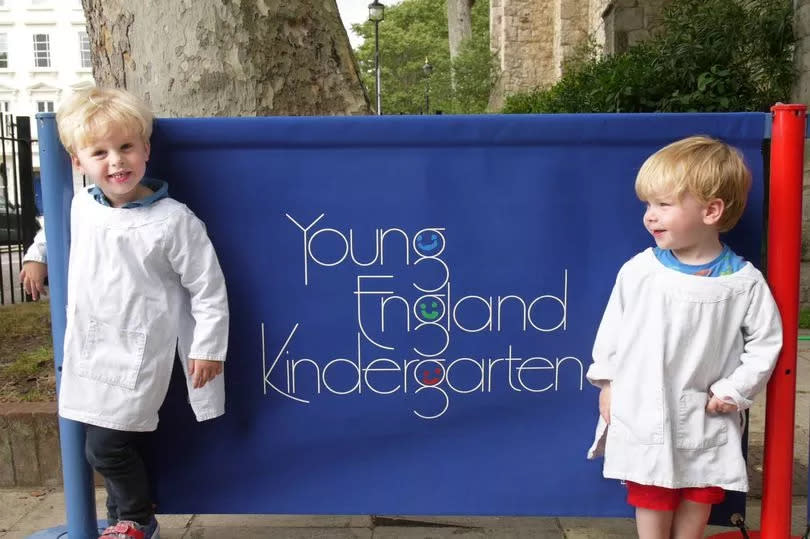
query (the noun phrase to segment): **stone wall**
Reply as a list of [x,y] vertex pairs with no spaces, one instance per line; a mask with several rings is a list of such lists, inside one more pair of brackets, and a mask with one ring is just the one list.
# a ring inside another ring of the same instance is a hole
[[619,51],[634,43],[644,39],[655,31],[662,6],[671,0],[491,0],[490,9],[491,48],[497,56],[501,74],[490,101],[490,108],[497,109],[502,106],[505,94],[528,91],[552,84],[559,79],[567,61],[585,44],[590,36],[608,52]]
[[[794,27],[798,40],[795,57],[797,69],[799,73],[798,81],[794,88],[792,99],[794,103],[810,104],[810,0],[794,0],[795,14]],[[810,153],[806,149],[805,153],[804,176],[803,208],[802,253],[802,261],[800,291],[800,303],[803,308],[810,307]]]
[[47,486],[56,486],[61,484],[61,470],[59,437],[55,403],[32,403],[6,404],[0,403],[0,487]]
[[528,89],[547,84],[557,79],[560,75],[554,66],[555,21],[558,17],[560,0],[492,0],[490,24],[491,30],[491,48],[498,59],[500,74],[499,80],[490,102],[490,108],[498,108],[502,106],[504,93],[522,89]]
[[565,67],[566,60],[572,57],[587,40],[589,32],[588,22],[589,6],[588,1],[574,0],[558,0],[560,4],[559,15],[555,29],[554,56],[555,80],[560,77]]
[[649,38],[651,34],[655,32],[659,25],[660,14],[663,7],[669,0],[612,0],[604,9],[602,15],[602,34],[604,38],[604,51],[610,54],[623,52],[630,46]]
[[605,41],[604,15],[606,11],[614,2],[614,0],[590,0],[588,11],[588,26],[590,34],[593,36],[597,44],[604,47]]

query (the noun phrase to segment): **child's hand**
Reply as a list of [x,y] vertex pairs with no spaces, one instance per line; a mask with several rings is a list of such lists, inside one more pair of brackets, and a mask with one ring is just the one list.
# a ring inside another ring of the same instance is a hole
[[223,372],[223,362],[210,360],[194,359],[189,358],[189,374],[192,378],[192,385],[195,389],[200,388],[217,376]]
[[600,391],[599,398],[599,411],[601,416],[607,424],[610,424],[610,412],[611,390],[611,385],[608,381],[602,387]]
[[39,262],[31,261],[24,263],[19,277],[24,289],[25,293],[30,295],[34,300],[38,300],[45,292],[44,282],[47,275],[47,265]]
[[706,412],[712,415],[716,414],[729,413],[738,411],[738,407],[736,405],[728,403],[712,395],[706,407]]

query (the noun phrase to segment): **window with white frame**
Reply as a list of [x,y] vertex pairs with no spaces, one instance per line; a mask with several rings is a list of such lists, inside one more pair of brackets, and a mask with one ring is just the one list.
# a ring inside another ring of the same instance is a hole
[[54,112],[54,101],[36,101],[37,108],[37,112],[41,113],[44,112]]
[[0,33],[0,69],[8,69],[8,33]]
[[10,111],[10,101],[6,100],[0,100],[0,112],[5,113],[9,113]]
[[50,34],[40,33],[33,35],[34,59],[34,66],[37,68],[46,68],[51,67],[50,46]]
[[79,34],[80,62],[80,66],[83,68],[92,68],[91,55],[91,51],[89,37],[86,31],[80,31]]

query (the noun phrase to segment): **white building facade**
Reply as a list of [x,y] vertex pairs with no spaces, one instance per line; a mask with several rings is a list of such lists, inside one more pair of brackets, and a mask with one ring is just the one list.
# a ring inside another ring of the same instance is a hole
[[[90,46],[85,25],[85,19],[80,0],[0,0],[0,112],[31,117],[32,134],[36,139],[36,124],[33,118],[37,112],[54,112],[61,100],[78,88],[93,84],[90,54]],[[35,143],[33,147],[35,172],[39,170],[38,147]],[[4,131],[8,137],[8,125],[3,125]]]

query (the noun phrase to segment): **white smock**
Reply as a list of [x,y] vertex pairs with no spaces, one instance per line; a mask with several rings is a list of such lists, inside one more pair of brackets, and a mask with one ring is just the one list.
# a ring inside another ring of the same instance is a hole
[[[159,409],[165,397],[177,348],[185,371],[190,403],[199,422],[224,414],[224,376],[220,374],[201,388],[193,389],[188,374],[188,358],[224,361],[226,357],[229,319],[225,281],[204,225],[186,206],[170,198],[164,198],[148,206],[125,209],[108,207],[98,203],[85,187],[74,196],[71,213],[71,242],[68,277],[67,318],[59,399],[59,414],[65,418],[112,429],[130,431],[151,431],[157,428]],[[41,235],[26,255],[26,259],[45,262],[44,239]]]
[[[763,274],[749,263],[733,274],[716,277],[689,275],[662,265],[650,248],[628,261],[619,272],[596,337],[593,352],[594,361],[587,373],[588,380],[598,386],[611,382],[610,425],[599,417],[595,440],[587,455],[590,459],[604,454],[604,477],[670,488],[717,486],[728,490],[748,491],[748,478],[741,448],[743,428],[742,411],[751,406],[753,397],[765,387],[782,345],[781,319]],[[712,394],[737,405],[741,412],[711,415],[704,410]]]

